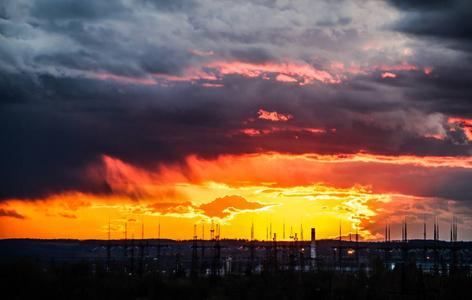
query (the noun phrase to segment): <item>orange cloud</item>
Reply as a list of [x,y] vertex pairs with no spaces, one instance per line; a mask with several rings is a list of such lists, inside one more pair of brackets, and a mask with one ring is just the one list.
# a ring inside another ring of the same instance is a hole
[[228,195],[216,199],[211,202],[205,204],[201,204],[199,208],[203,213],[205,215],[211,218],[216,217],[220,219],[230,219],[234,214],[243,212],[248,211],[252,211],[262,209],[267,207],[269,205],[264,205],[258,202],[248,202],[245,198],[238,195]]
[[178,203],[170,202],[158,202],[151,204],[147,206],[153,213],[158,213],[159,215],[176,214],[184,215],[185,214],[189,214],[193,212],[195,207],[191,202],[187,201],[187,202]]

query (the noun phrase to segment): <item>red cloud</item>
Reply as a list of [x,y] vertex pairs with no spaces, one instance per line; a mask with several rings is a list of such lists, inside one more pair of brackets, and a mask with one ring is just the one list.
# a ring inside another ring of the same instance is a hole
[[388,72],[385,72],[381,74],[381,77],[384,78],[396,78],[396,74]]
[[289,114],[282,114],[275,112],[277,111],[271,112],[269,112],[262,109],[261,108],[258,112],[259,116],[258,118],[260,119],[264,119],[272,121],[281,121],[285,122],[293,118],[293,116]]
[[283,74],[278,74],[280,75],[277,75],[275,79],[277,80],[275,81],[286,82],[296,82],[298,81],[294,78]]
[[214,54],[213,51],[205,52],[194,49],[189,48],[188,50],[187,48],[188,53],[194,54],[200,56],[210,56]]
[[[449,124],[453,124],[455,123],[459,124],[462,129],[463,129],[464,133],[469,141],[472,141],[472,119],[456,118],[449,118],[448,121]],[[451,131],[456,131],[454,130],[452,130],[453,128],[452,129],[451,127]]]

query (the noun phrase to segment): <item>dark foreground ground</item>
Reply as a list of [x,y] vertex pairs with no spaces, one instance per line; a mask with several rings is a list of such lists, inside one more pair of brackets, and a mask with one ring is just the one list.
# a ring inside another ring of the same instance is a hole
[[43,262],[27,258],[12,258],[0,261],[0,299],[471,299],[472,291],[472,280],[468,269],[451,269],[450,274],[425,274],[414,265],[398,265],[394,270],[386,271],[379,261],[368,274],[361,268],[358,274],[334,272],[330,271],[314,272],[280,271],[243,276],[227,276],[219,278],[188,278],[184,274],[160,275],[154,272],[131,276],[124,273],[108,273],[100,270],[92,273],[89,262]]

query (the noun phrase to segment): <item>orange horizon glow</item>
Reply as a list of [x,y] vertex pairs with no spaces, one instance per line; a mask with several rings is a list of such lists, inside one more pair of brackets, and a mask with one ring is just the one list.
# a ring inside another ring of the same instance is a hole
[[315,227],[319,239],[338,237],[339,221],[343,224],[343,235],[358,231],[363,240],[382,240],[383,225],[387,218],[391,224],[401,223],[406,213],[412,224],[411,228],[422,225],[422,214],[434,215],[433,209],[420,209],[419,205],[434,204],[436,199],[399,192],[368,178],[366,182],[347,180],[338,174],[339,170],[353,168],[388,168],[405,166],[409,168],[472,168],[472,159],[451,157],[379,156],[361,153],[341,156],[312,154],[292,155],[276,153],[247,155],[224,155],[212,160],[207,160],[192,156],[187,157],[185,169],[178,165],[161,165],[152,170],[145,170],[108,156],[103,156],[103,165],[89,166],[90,177],[102,173],[113,193],[107,195],[97,195],[73,191],[56,194],[40,199],[23,200],[11,199],[0,204],[4,216],[0,218],[0,238],[51,238],[106,239],[109,221],[112,228],[112,239],[124,238],[124,223],[128,222],[128,239],[133,234],[137,237],[141,235],[141,224],[145,223],[145,238],[157,238],[157,228],[161,223],[161,238],[191,239],[193,235],[193,225],[204,226],[208,232],[212,220],[222,226],[222,238],[236,238],[249,239],[251,222],[256,226],[256,239],[265,240],[266,228],[272,223],[273,230],[282,241],[282,225],[286,226],[286,241],[291,227],[300,234],[301,223],[307,240],[310,228]]

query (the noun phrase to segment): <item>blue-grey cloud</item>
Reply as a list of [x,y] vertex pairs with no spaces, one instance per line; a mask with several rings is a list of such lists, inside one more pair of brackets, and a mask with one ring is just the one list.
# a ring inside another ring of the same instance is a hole
[[472,51],[472,25],[470,21],[472,17],[472,2],[465,0],[429,1],[388,0],[389,2],[400,9],[405,11],[405,17],[395,23],[394,28],[400,31],[416,35],[423,36],[435,37],[443,40],[451,47],[468,51]]

